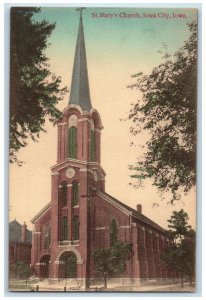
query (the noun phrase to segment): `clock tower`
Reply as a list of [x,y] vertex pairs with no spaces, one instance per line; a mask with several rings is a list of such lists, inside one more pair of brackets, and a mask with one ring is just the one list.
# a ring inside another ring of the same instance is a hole
[[80,18],[75,53],[70,96],[68,106],[64,109],[62,117],[58,122],[57,163],[51,167],[52,194],[51,203],[51,253],[49,273],[50,279],[56,280],[56,278],[61,277],[59,263],[64,261],[61,256],[64,252],[73,253],[76,258],[76,271],[77,277],[86,278],[90,278],[90,257],[91,255],[90,242],[91,213],[94,209],[94,199],[96,190],[104,192],[105,186],[105,173],[100,164],[100,144],[102,125],[100,116],[97,110],[93,109],[91,104],[84,37],[82,18],[82,13],[80,10]]
[[33,228],[31,263],[35,276],[42,280],[46,278],[46,282],[38,282],[41,289],[50,290],[52,281],[57,290],[65,288],[65,278],[69,286],[74,287],[74,281],[77,288],[88,289],[90,284],[95,286],[100,279],[91,256],[94,250],[100,248],[108,248],[118,241],[130,245],[131,252],[126,261],[124,272],[116,274],[108,279],[113,284],[130,286],[138,286],[143,283],[156,279],[161,281],[164,279],[176,276],[160,261],[160,256],[168,246],[169,240],[168,233],[162,228],[147,217],[143,215],[141,205],[137,203],[137,209],[132,208],[105,192],[105,173],[101,165],[101,159],[100,152],[102,123],[99,113],[92,106],[90,96],[85,46],[81,8],[73,69],[70,97],[68,105],[64,110],[58,124],[57,161],[55,165],[51,167],[51,201],[32,218]]

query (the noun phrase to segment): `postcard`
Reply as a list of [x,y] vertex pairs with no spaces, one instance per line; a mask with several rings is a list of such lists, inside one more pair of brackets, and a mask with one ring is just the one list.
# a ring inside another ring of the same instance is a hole
[[15,7],[10,8],[10,76],[9,223],[9,291],[52,292],[159,292],[196,292],[195,254],[196,238],[196,162],[197,118],[197,43],[198,31],[197,24],[198,10],[194,8],[92,7]]

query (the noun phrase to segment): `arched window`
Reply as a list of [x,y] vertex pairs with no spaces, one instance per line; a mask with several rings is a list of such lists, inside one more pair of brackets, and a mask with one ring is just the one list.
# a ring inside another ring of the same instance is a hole
[[72,206],[78,205],[79,199],[79,186],[77,181],[76,181],[72,183]]
[[43,227],[44,241],[44,249],[48,249],[51,243],[51,229],[50,224],[48,224]]
[[73,240],[79,240],[79,218],[78,216],[74,216],[73,221]]
[[91,136],[90,151],[90,161],[95,161],[96,149],[95,150],[96,146],[95,135],[94,126],[94,122],[95,121],[91,120]]
[[112,245],[117,241],[117,237],[118,233],[117,223],[115,219],[112,219],[111,223],[110,224],[110,245]]
[[95,161],[95,154],[96,150],[95,143],[95,134],[94,130],[91,130],[91,138],[90,153],[90,159],[91,161]]
[[70,127],[69,126],[68,139],[68,154],[69,158],[77,158],[77,128],[74,126]]
[[67,204],[67,182],[63,182],[62,185],[62,187],[60,189],[61,196],[61,200],[62,206],[66,206]]
[[69,239],[68,228],[68,219],[65,215],[65,217],[63,217],[62,222],[62,240],[64,241]]

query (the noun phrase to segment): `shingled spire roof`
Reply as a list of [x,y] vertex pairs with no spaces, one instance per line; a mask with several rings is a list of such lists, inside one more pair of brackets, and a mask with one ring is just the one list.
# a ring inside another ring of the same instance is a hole
[[82,9],[79,9],[80,13],[80,17],[78,33],[76,45],[74,62],[73,69],[72,77],[71,90],[70,95],[69,104],[75,104],[80,106],[81,107],[83,111],[87,111],[91,109],[92,108],[91,104],[90,95],[89,84],[87,67],[86,52],[85,46],[84,35],[82,19]]

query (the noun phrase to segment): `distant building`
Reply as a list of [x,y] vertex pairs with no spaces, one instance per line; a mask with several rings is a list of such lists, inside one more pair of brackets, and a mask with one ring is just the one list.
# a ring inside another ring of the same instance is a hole
[[26,263],[30,265],[31,263],[31,258],[32,238],[32,231],[28,230],[25,222],[22,226],[18,221],[14,220],[13,221],[9,223],[9,264],[10,278],[12,275],[14,266],[17,261],[21,261]]
[[[127,263],[127,268],[124,274],[114,279],[126,284],[138,285],[141,280],[169,278],[172,274],[160,260],[160,255],[169,244],[167,231],[142,214],[142,206],[137,204],[137,210],[133,209],[111,196],[105,192],[105,172],[101,165],[101,132],[103,128],[100,116],[97,110],[92,108],[90,96],[82,18],[80,15],[80,20],[74,62],[70,98],[68,106],[64,109],[62,118],[58,122],[57,163],[51,167],[52,184],[51,189],[51,201],[31,220],[34,225],[32,248],[32,265],[37,276],[41,278],[48,278],[52,283],[65,278],[78,278],[84,285],[88,277],[92,283],[99,276],[96,274],[91,256],[92,251],[98,247],[109,247],[114,236],[132,245],[132,251]],[[115,153],[111,155],[115,158]]]

